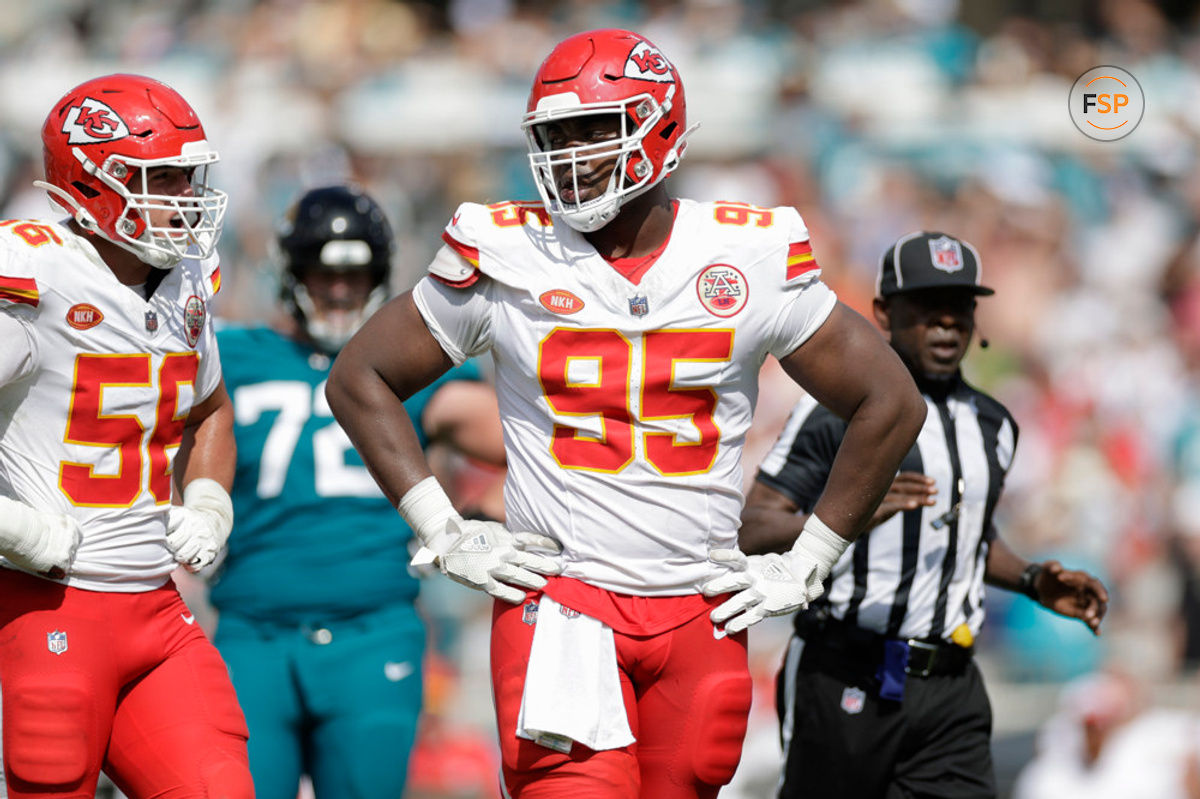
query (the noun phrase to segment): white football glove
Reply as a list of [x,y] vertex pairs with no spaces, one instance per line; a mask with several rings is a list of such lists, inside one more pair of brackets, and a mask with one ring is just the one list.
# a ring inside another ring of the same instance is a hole
[[703,595],[710,596],[736,591],[735,595],[712,611],[709,618],[717,625],[723,624],[727,633],[735,634],[770,616],[786,615],[805,608],[824,593],[823,582],[850,542],[835,533],[814,515],[810,515],[801,534],[788,553],[747,556],[737,550],[713,550],[708,557],[711,561],[729,566],[733,571],[706,582],[701,588]]
[[[526,593],[518,587],[539,591],[547,583],[542,575],[557,575],[563,566],[551,557],[562,552],[559,543],[548,537],[528,532],[513,533],[498,522],[462,519],[435,478],[427,477],[414,486],[399,500],[398,509],[421,543],[410,564],[419,571],[435,564],[445,575],[458,582],[514,604],[521,603]],[[545,550],[547,554],[536,554],[532,549]]]
[[438,556],[438,564],[443,574],[457,582],[513,604],[519,604],[525,597],[524,589],[539,590],[545,587],[546,581],[542,575],[556,575],[562,571],[561,564],[549,556],[533,553],[527,549],[543,549],[553,554],[561,552],[561,546],[553,539],[534,533],[510,531],[498,522],[450,518],[447,522],[447,533],[454,538],[447,551]]
[[[735,595],[712,611],[710,618],[717,625],[723,624],[726,633],[735,634],[770,616],[783,615],[807,608],[809,602],[819,597],[823,592],[822,582],[817,575],[816,562],[795,562],[791,553],[746,556],[737,550],[711,550],[709,557],[711,561],[731,566],[735,571],[707,582],[701,589],[707,597],[737,590]],[[749,586],[739,590],[748,580]]]
[[58,579],[69,573],[82,536],[81,528],[75,518],[62,514],[37,510],[19,501],[0,496],[0,553],[12,563],[20,568]]
[[225,544],[232,528],[233,518],[233,507],[229,495],[219,483],[207,478],[197,478],[188,483],[183,493],[184,505],[171,507],[168,515],[167,545],[176,561],[183,565],[188,572],[197,573],[215,561]]

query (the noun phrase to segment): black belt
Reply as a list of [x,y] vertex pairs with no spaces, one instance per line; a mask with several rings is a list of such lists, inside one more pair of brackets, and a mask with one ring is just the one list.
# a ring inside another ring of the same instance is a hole
[[[804,654],[823,660],[834,660],[856,664],[872,674],[883,660],[886,636],[830,618],[804,614],[808,618],[797,618],[796,633],[806,641]],[[940,640],[910,638],[903,641],[909,646],[905,673],[913,677],[922,678],[963,673],[971,661],[974,650]]]

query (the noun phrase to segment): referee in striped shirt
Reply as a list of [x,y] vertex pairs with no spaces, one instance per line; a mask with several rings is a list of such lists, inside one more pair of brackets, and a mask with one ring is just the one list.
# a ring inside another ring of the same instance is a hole
[[[998,536],[991,520],[1016,448],[1017,426],[1004,405],[964,382],[958,368],[973,334],[976,297],[994,292],[980,283],[980,259],[972,245],[942,233],[918,232],[903,236],[883,255],[874,303],[875,319],[913,375],[929,407],[923,429],[865,532],[843,555],[825,583],[825,595],[795,618],[795,630],[780,675],[777,705],[786,757],[780,798],[994,797],[996,793],[990,752],[991,708],[971,651],[983,621],[983,583],[1022,593],[1055,612],[1084,621],[1097,635],[1109,599],[1101,582],[1085,572],[1065,570],[1058,562],[1029,563],[1013,552]],[[764,460],[742,516],[741,547],[747,554],[788,551],[821,493],[847,424],[808,398],[796,406],[778,442]]]

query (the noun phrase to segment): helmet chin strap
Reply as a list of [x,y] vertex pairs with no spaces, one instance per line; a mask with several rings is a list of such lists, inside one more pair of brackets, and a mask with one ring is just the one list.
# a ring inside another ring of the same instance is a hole
[[46,191],[50,196],[51,201],[67,212],[81,228],[134,255],[141,261],[154,268],[168,270],[177,265],[181,259],[163,252],[138,248],[124,241],[112,238],[103,232],[90,212],[84,208],[68,193],[59,187],[45,181],[35,180],[33,185]]
[[657,179],[646,184],[623,195],[614,193],[615,184],[624,168],[624,164],[619,165],[614,171],[604,196],[597,199],[596,207],[554,213],[570,227],[582,233],[589,233],[600,229],[613,220],[626,202],[644,193],[664,179],[679,166],[685,149],[687,138],[699,127],[699,123],[694,123],[681,134],[664,160],[663,168]]

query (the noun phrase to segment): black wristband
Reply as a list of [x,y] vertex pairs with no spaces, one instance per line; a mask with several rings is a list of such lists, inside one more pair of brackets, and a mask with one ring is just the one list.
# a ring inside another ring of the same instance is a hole
[[1018,583],[1017,590],[1034,601],[1040,601],[1040,596],[1036,584],[1038,578],[1044,567],[1039,563],[1032,563],[1024,569],[1020,576]]

